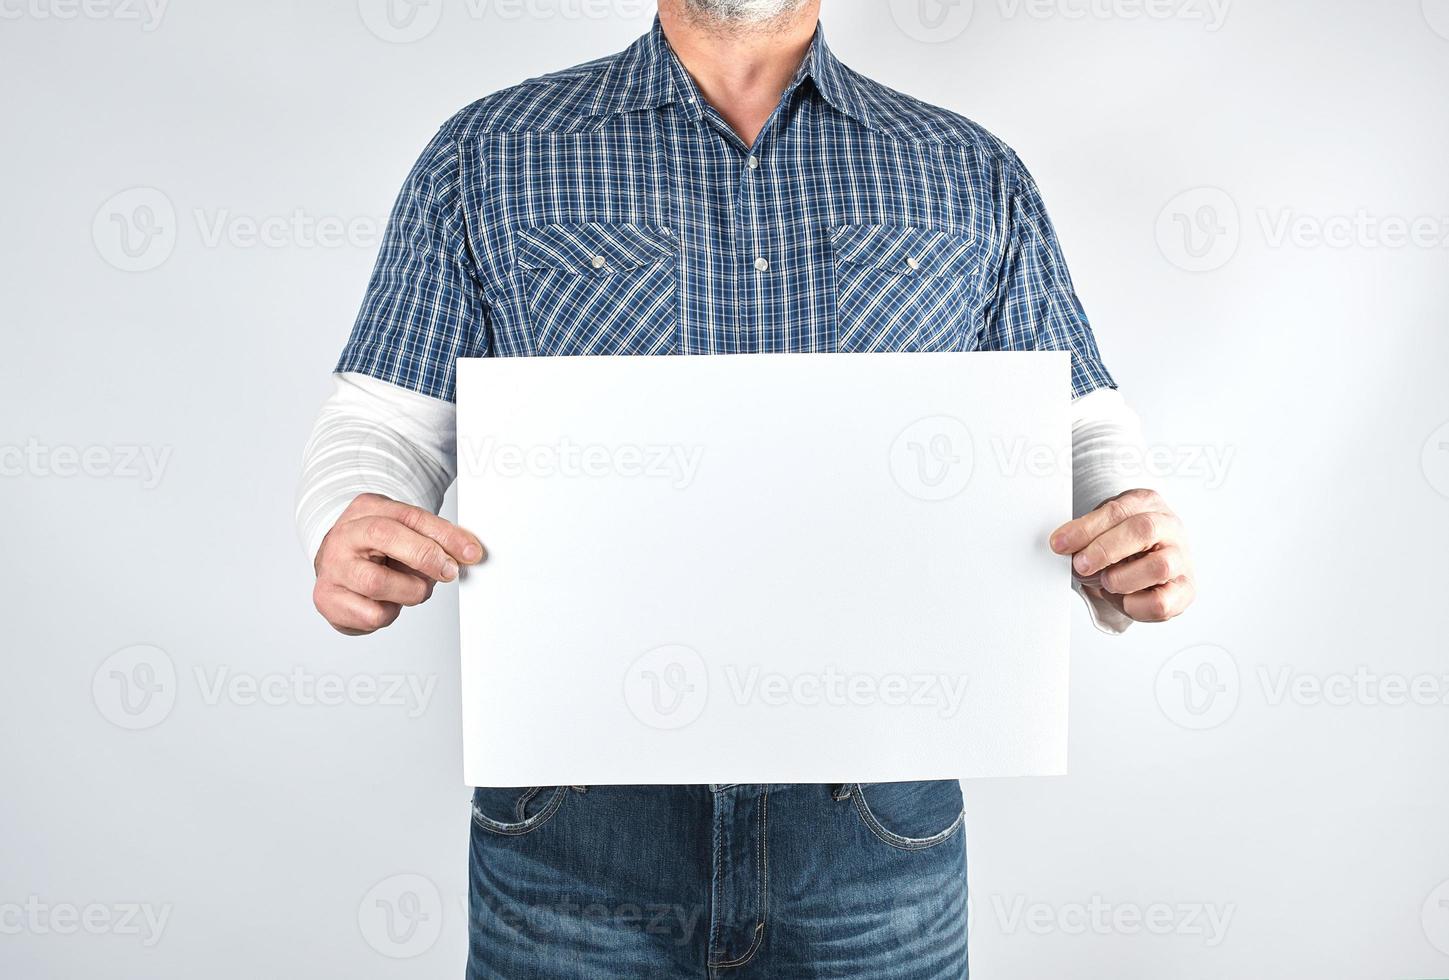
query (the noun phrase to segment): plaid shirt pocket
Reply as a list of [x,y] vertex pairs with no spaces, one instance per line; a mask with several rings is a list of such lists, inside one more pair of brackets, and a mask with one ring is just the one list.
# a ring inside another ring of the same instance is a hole
[[519,229],[516,254],[524,289],[535,350],[542,355],[659,355],[679,352],[680,342],[678,299],[679,248],[672,234],[665,228],[640,224],[587,222],[546,224]]
[[970,328],[979,303],[975,280],[978,263],[974,242],[968,237],[933,228],[890,225],[855,224],[833,227],[831,233],[836,282],[837,351],[936,351],[964,349],[975,333]]

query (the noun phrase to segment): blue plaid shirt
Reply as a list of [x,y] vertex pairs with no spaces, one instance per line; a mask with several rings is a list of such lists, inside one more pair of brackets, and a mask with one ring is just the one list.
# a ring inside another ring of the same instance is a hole
[[480,356],[709,354],[755,352],[1070,350],[1074,396],[1114,383],[1104,367],[1037,189],[1014,152],[972,122],[874,83],[836,61],[820,33],[754,146],[746,146],[704,98],[672,52],[657,21],[652,31],[618,55],[525,82],[471,104],[444,125],[417,161],[396,203],[362,309],[336,370],[360,372],[440,399],[454,398],[456,358]]

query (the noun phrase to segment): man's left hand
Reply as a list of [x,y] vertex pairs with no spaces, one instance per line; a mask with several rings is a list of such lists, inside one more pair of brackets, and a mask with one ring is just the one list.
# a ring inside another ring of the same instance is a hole
[[1050,544],[1055,553],[1073,556],[1073,569],[1085,588],[1103,598],[1133,620],[1141,622],[1165,622],[1183,613],[1193,601],[1197,590],[1181,522],[1156,492],[1137,488],[1118,495],[1087,514],[1060,527],[1051,535]]

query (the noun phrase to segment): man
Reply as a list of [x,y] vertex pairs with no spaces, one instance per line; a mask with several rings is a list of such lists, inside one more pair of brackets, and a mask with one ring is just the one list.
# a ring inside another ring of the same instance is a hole
[[[1193,583],[1179,522],[1155,493],[1124,480],[1113,463],[1140,437],[1100,358],[1033,181],[1012,151],[971,122],[868,81],[835,60],[817,29],[819,0],[660,0],[656,28],[622,54],[523,83],[470,105],[441,128],[404,185],[360,315],[308,452],[298,517],[317,571],[315,605],[332,626],[349,635],[380,630],[485,555],[482,539],[434,515],[456,470],[453,428],[454,358],[471,356],[644,355],[806,351],[1049,349],[1072,352],[1076,519],[1053,533],[1049,546],[1071,561],[1096,623],[1110,631],[1178,615],[1193,599]],[[472,804],[470,978],[853,977],[938,979],[966,977],[966,875],[959,784],[941,781],[896,784],[478,788]],[[566,724],[539,705],[539,725]]]

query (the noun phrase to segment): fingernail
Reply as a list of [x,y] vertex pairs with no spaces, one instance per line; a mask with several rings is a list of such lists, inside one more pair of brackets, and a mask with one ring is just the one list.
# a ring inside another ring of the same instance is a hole
[[458,575],[458,565],[451,560],[446,560],[442,570],[444,581],[452,581]]
[[1065,550],[1066,539],[1064,534],[1053,534],[1050,539],[1050,546],[1054,552],[1060,553]]
[[478,545],[469,543],[462,550],[462,558],[467,562],[476,562],[482,557],[482,550]]
[[1073,564],[1076,570],[1081,574],[1088,574],[1091,568],[1091,560],[1083,553],[1078,553],[1073,560]]

